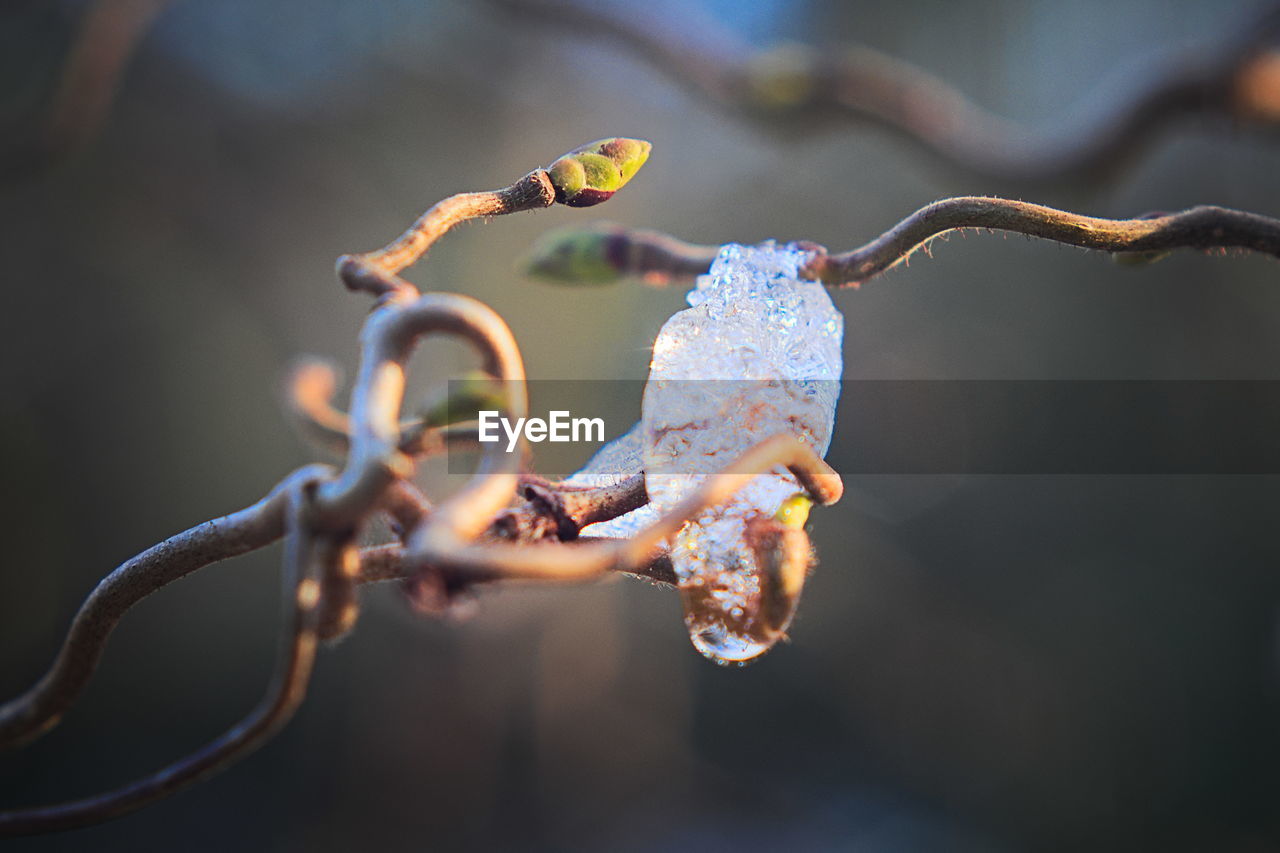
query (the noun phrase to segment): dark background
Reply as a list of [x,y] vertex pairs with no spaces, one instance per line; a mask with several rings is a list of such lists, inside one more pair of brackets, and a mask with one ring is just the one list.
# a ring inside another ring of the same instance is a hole
[[[369,590],[355,635],[322,654],[310,698],[284,734],[226,774],[111,825],[11,845],[12,849],[314,850],[475,848],[657,850],[1280,850],[1277,535],[1280,483],[1272,476],[849,476],[845,501],[812,517],[821,558],[788,643],[748,669],[720,669],[700,659],[684,637],[676,595],[633,583],[490,591],[473,621],[456,626],[412,617],[391,588]],[[115,564],[173,532],[248,504],[314,453],[295,438],[281,407],[280,382],[296,355],[325,354],[352,368],[367,300],[344,293],[331,272],[336,255],[380,246],[446,193],[501,186],[579,143],[613,134],[653,140],[650,164],[602,214],[704,243],[802,237],[845,248],[874,236],[920,205],[946,195],[999,192],[1106,216],[1213,203],[1280,216],[1278,140],[1199,121],[1181,123],[1111,185],[1015,187],[967,177],[870,125],[839,125],[815,134],[769,132],[710,106],[622,50],[511,20],[482,2],[173,1],[142,43],[100,135],[53,169],[10,176],[0,194],[0,501],[6,550],[0,577],[0,695],[17,694],[43,672],[80,600]],[[1015,237],[970,235],[835,301],[845,313],[848,379],[1280,379],[1280,269],[1271,258],[1183,254],[1134,270],[1081,251]],[[54,733],[0,760],[0,807],[42,803],[99,792],[153,770],[221,732],[253,704],[269,675],[278,603],[276,548],[209,569],[152,597],[124,619],[88,692]],[[826,45],[857,41],[923,65],[998,112],[1037,124],[1120,90],[1128,58],[1221,33],[1249,4],[1217,2],[716,2],[703,9],[761,46],[787,37]],[[683,296],[636,286],[573,292],[522,281],[513,261],[544,230],[595,217],[561,208],[460,228],[409,275],[425,288],[466,292],[491,304],[513,325],[533,378],[643,379],[649,342]],[[51,90],[83,3],[7,2],[0,10],[0,106],[10,128],[30,125]],[[418,392],[472,364],[462,347],[430,342],[415,363]],[[457,484],[434,464],[425,483],[436,492]]]

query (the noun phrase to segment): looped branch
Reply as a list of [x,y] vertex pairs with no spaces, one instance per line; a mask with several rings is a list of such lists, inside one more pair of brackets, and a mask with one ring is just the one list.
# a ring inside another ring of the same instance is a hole
[[[289,388],[290,405],[302,427],[327,448],[347,457],[340,474],[325,466],[310,466],[293,473],[256,505],[181,533],[131,559],[101,582],[79,611],[52,668],[31,690],[0,708],[0,746],[23,742],[51,728],[79,695],[100,658],[111,631],[128,608],[163,585],[214,562],[264,547],[287,533],[284,578],[286,612],[277,674],[261,703],[248,717],[210,745],[142,780],[103,795],[61,805],[0,814],[0,836],[73,828],[127,813],[202,779],[259,745],[286,722],[303,698],[318,641],[343,635],[356,622],[358,585],[393,578],[411,583],[422,579],[421,559],[405,557],[405,542],[424,531],[469,542],[497,526],[501,515],[514,500],[522,453],[502,453],[495,444],[485,447],[476,475],[462,491],[435,508],[410,481],[417,459],[456,443],[475,442],[475,423],[437,424],[423,418],[400,421],[409,358],[423,336],[439,332],[464,338],[478,350],[485,371],[500,383],[503,408],[518,418],[527,413],[524,367],[514,337],[502,318],[486,305],[460,294],[423,294],[396,274],[417,259],[453,225],[470,218],[544,207],[556,202],[578,207],[602,201],[627,182],[648,156],[649,143],[613,138],[581,147],[501,191],[456,195],[431,208],[404,236],[378,252],[342,258],[337,269],[347,287],[375,295],[379,303],[365,323],[360,371],[354,384],[349,415],[332,406],[337,374],[325,363],[307,363],[294,372]],[[389,515],[401,543],[357,550],[356,539],[379,513]]]

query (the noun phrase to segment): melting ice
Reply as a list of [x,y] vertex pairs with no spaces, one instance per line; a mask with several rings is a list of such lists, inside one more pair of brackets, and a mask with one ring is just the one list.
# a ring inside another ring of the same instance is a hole
[[[794,433],[824,455],[829,446],[839,391],[843,321],[821,283],[800,280],[798,271],[811,255],[794,245],[777,246],[771,242],[754,247],[728,244],[688,296],[689,307],[667,320],[655,341],[640,424],[604,448],[570,482],[594,485],[644,469],[650,504],[622,517],[586,528],[586,535],[627,537],[692,493],[703,480],[760,442],[779,433]],[[754,515],[772,516],[785,499],[803,490],[782,466],[751,480],[727,503],[708,509],[685,525],[670,545],[691,640],[704,655],[720,663],[744,662],[764,653],[776,640],[756,624],[760,590],[754,556],[745,539],[745,524]]]

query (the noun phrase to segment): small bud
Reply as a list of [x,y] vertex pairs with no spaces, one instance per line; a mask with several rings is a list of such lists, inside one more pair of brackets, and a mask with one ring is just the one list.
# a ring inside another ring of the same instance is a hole
[[571,207],[588,207],[605,201],[626,184],[646,161],[652,146],[646,141],[624,138],[612,138],[597,141],[576,149],[557,159],[547,170],[556,194],[556,201]]
[[505,411],[507,406],[505,393],[500,381],[482,371],[474,371],[457,380],[451,380],[444,391],[428,400],[422,410],[422,420],[427,427],[437,427],[460,422],[478,419],[478,411]]
[[783,501],[774,515],[774,519],[789,529],[802,529],[807,521],[814,501],[806,494],[801,493],[792,496]]
[[616,283],[624,277],[611,249],[621,240],[619,227],[601,223],[587,228],[565,228],[550,232],[538,240],[521,264],[523,274],[556,284],[567,285],[607,285]]

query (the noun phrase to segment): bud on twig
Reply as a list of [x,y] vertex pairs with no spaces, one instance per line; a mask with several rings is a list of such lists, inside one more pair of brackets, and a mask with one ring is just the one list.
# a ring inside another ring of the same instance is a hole
[[652,146],[648,141],[624,138],[609,138],[587,144],[560,157],[547,170],[554,188],[557,202],[573,207],[588,207],[605,201],[626,184],[646,161]]

